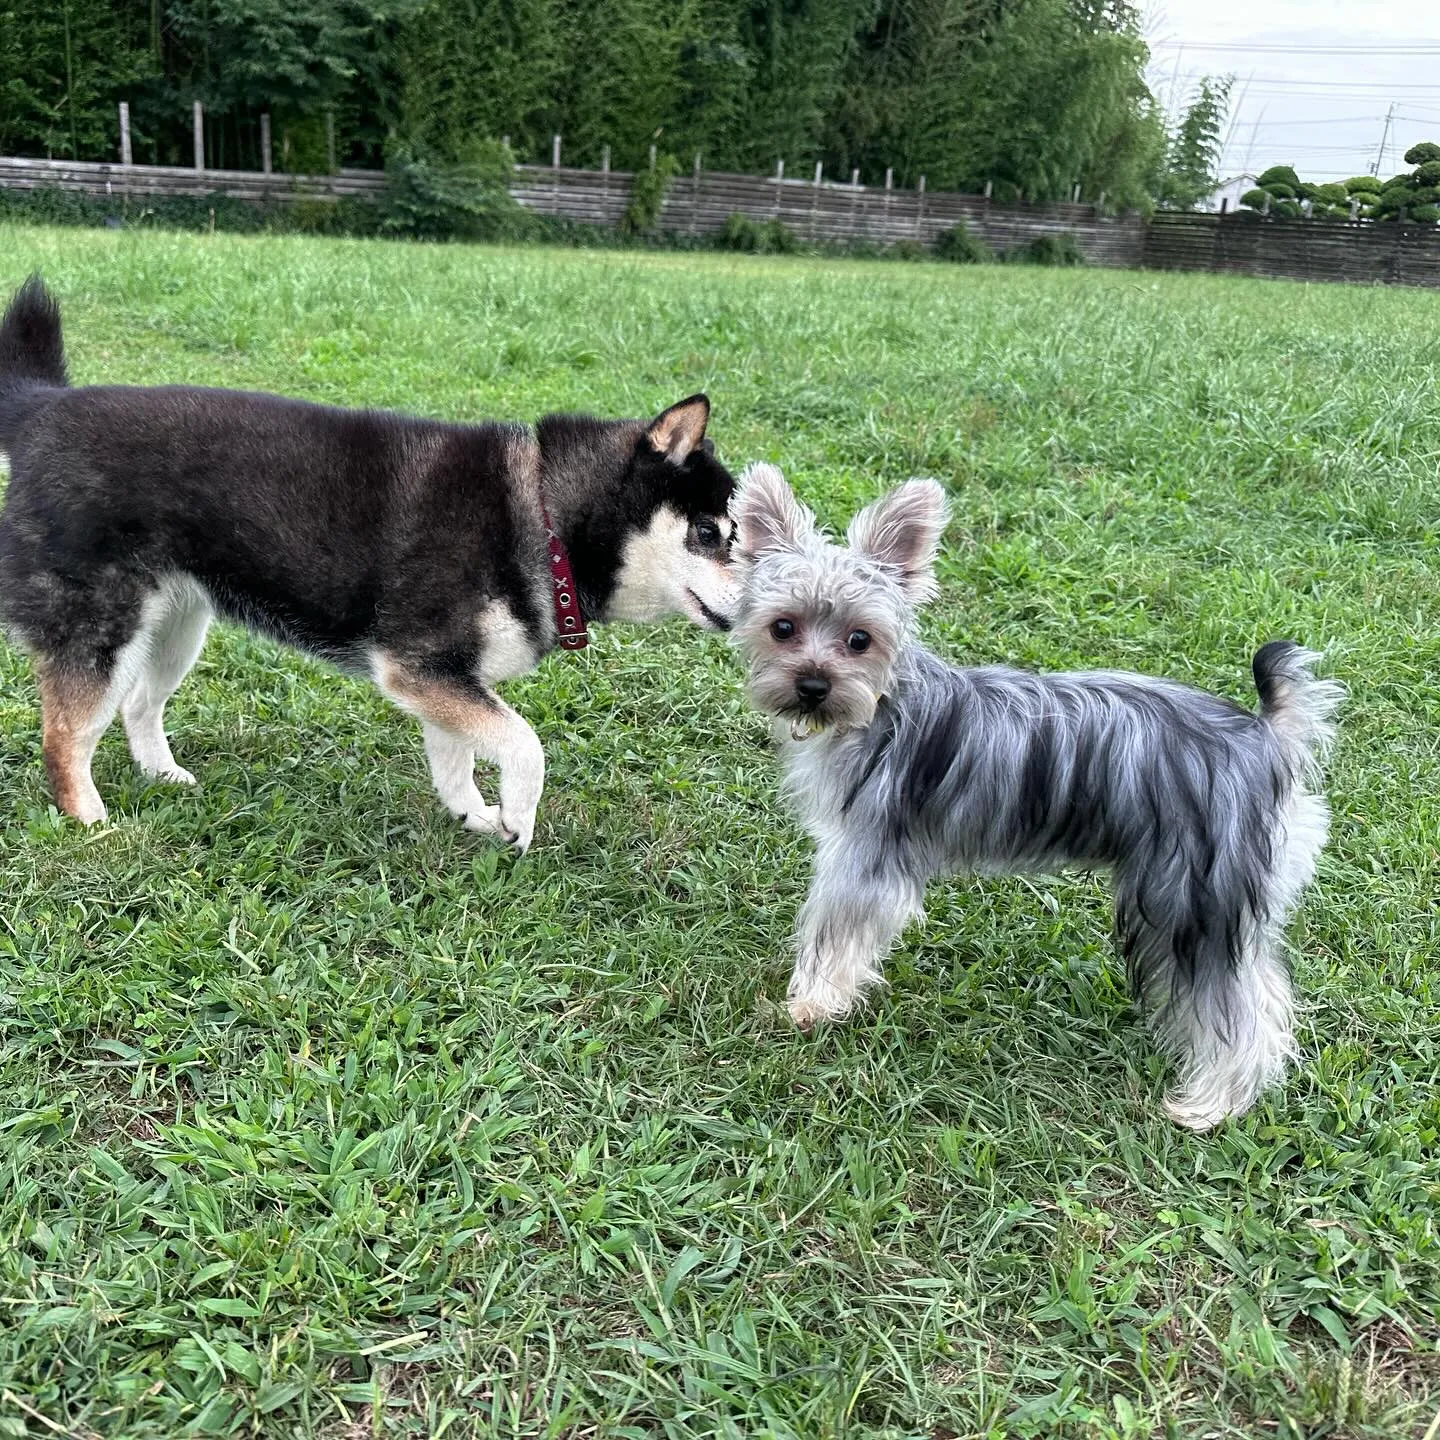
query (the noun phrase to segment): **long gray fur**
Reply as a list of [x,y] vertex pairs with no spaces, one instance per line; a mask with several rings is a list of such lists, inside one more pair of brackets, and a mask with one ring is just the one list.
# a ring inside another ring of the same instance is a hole
[[[750,660],[752,696],[778,719],[789,791],[817,846],[815,881],[801,915],[790,1011],[801,1025],[843,1014],[879,975],[884,952],[920,906],[928,879],[953,872],[1052,871],[1071,866],[1109,869],[1113,874],[1116,932],[1133,993],[1181,1073],[1166,1108],[1178,1122],[1201,1129],[1248,1108],[1293,1052],[1293,1004],[1280,933],[1326,837],[1327,807],[1307,788],[1330,732],[1340,687],[1310,675],[1311,654],[1284,640],[1262,647],[1252,665],[1262,702],[1258,713],[1177,683],[1112,672],[1040,675],[1002,667],[962,669],[946,663],[913,639],[913,605],[932,585],[930,564],[944,521],[943,495],[932,482],[910,482],[856,518],[847,550],[826,541],[771,467],[753,467],[743,478],[735,509],[746,586],[735,636]],[[801,675],[823,678],[830,690],[817,706],[800,700],[794,684]],[[796,630],[782,642],[770,633],[778,617]],[[857,629],[869,638],[863,654],[847,647]]]

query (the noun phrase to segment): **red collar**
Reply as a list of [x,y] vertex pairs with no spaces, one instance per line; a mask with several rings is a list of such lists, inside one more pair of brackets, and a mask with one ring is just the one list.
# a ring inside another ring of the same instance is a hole
[[567,550],[552,526],[548,512],[542,499],[542,516],[546,530],[552,600],[558,647],[573,651],[588,647],[589,638]]

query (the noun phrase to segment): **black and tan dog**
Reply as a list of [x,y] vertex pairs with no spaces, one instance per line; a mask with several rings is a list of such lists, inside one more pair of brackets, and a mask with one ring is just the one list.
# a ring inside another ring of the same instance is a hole
[[[444,805],[471,829],[498,835],[523,850],[531,843],[545,762],[535,731],[494,692],[496,683],[529,671],[552,647],[583,645],[585,620],[656,620],[679,612],[706,628],[727,629],[737,600],[729,562],[731,477],[704,438],[709,401],[697,394],[644,423],[552,414],[531,429],[517,424],[458,425],[374,411],[346,411],[268,395],[189,387],[68,387],[57,304],[35,277],[17,291],[0,325],[0,446],[12,471],[0,527],[0,620],[34,659],[42,701],[44,759],[61,809],[88,825],[107,814],[90,774],[96,742],[119,710],[135,761],[146,773],[183,783],[194,779],[174,761],[163,727],[163,707],[199,654],[211,616],[218,613],[373,680],[388,698],[421,721],[434,784]],[[474,783],[475,755],[499,766],[499,806],[486,805]]]

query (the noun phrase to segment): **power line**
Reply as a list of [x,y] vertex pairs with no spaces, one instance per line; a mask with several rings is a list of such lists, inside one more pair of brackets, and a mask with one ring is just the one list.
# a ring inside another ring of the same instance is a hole
[[1270,44],[1210,43],[1167,41],[1162,40],[1152,43],[1151,49],[1171,48],[1175,47],[1224,53],[1255,53],[1297,55],[1376,55],[1408,57],[1440,54],[1440,43],[1428,41],[1411,46],[1286,46]]
[[[1264,88],[1307,90],[1338,93],[1344,96],[1345,92],[1362,91],[1375,91],[1387,94],[1403,92],[1420,92],[1416,95],[1440,92],[1440,84],[1417,82],[1389,82],[1383,79],[1343,81],[1296,79],[1281,76],[1253,76],[1253,86]],[[1206,77],[1210,73],[1202,70],[1179,71],[1181,78],[1197,79]]]

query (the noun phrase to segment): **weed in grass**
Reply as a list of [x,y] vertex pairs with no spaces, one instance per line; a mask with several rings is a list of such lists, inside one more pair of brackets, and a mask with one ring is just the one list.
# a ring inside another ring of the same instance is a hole
[[1335,837],[1295,933],[1306,1060],[1285,1091],[1209,1139],[1178,1133],[1158,1113],[1165,1076],[1128,1007],[1107,938],[1103,887],[1086,877],[937,884],[879,999],[852,1023],[802,1040],[781,1019],[788,932],[808,874],[805,845],[775,802],[773,764],[724,642],[678,626],[644,634],[615,627],[510,688],[544,740],[551,771],[534,852],[518,862],[455,827],[435,806],[414,727],[368,689],[224,626],[171,706],[176,753],[202,786],[181,794],[135,777],[117,732],[102,743],[98,774],[115,818],[98,834],[56,820],[43,782],[32,682],[20,656],[0,648],[0,1434],[355,1436],[1397,1436],[1422,1434],[1440,1404],[1435,955],[1440,952],[1440,576],[1435,519],[1440,299],[1426,294],[1032,267],[954,267],[0,228],[0,288],[40,267],[62,298],[78,381],[204,381],[460,418],[529,417],[556,407],[650,414],[679,393],[708,389],[722,455],[776,460],[832,524],[910,473],[939,473],[955,508],[926,638],[959,659],[1154,670],[1250,701],[1249,652],[1279,633],[1326,647],[1352,695],[1332,773]]

